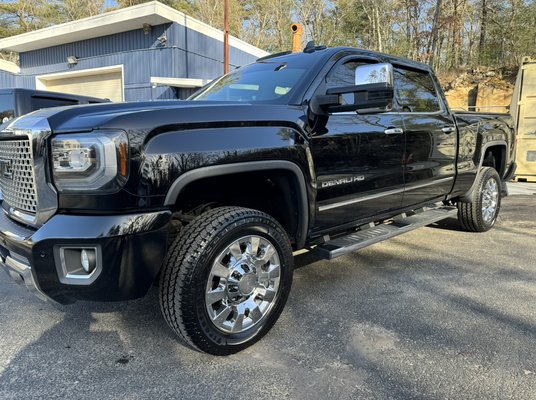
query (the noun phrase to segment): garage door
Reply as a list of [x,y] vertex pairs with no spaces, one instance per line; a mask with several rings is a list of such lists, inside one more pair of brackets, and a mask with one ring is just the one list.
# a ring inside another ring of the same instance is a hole
[[78,75],[69,74],[65,76],[43,77],[38,78],[41,84],[40,89],[58,92],[90,96],[109,99],[115,102],[119,102],[123,101],[123,94],[122,73],[120,69],[119,71],[109,71],[91,74],[85,73]]

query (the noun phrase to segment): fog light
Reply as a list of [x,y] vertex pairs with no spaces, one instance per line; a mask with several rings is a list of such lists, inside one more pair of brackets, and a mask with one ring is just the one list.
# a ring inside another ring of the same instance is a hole
[[56,246],[54,249],[54,255],[58,274],[60,282],[65,284],[80,285],[91,285],[98,277],[102,270],[102,258],[100,246],[91,247],[65,246]]
[[96,261],[95,252],[93,249],[89,250],[83,249],[81,252],[81,264],[84,271],[89,274],[90,273],[95,269],[96,265]]

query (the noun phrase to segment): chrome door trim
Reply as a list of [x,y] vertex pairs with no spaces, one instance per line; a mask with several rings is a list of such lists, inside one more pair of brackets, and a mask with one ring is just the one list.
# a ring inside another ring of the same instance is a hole
[[445,183],[449,181],[453,181],[455,177],[450,177],[412,186],[406,188],[396,189],[380,193],[373,194],[368,196],[364,196],[356,198],[346,200],[339,202],[323,205],[318,207],[318,211],[322,212],[328,210],[353,204],[371,200],[400,193],[406,191],[413,190],[433,185]]
[[430,186],[437,184],[446,183],[446,182],[454,180],[454,177],[447,177],[449,178],[444,178],[437,180],[425,183],[412,186],[406,187],[406,191],[412,190],[425,187]]
[[404,188],[399,188],[401,189],[396,189],[370,195],[346,200],[330,204],[323,205],[318,207],[318,209],[320,212],[357,203],[375,199],[396,194],[404,192]]

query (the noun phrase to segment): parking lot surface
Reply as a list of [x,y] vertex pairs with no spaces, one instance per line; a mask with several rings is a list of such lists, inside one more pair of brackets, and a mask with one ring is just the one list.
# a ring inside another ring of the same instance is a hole
[[536,195],[526,194],[507,197],[504,201],[499,223],[492,231],[482,234],[460,232],[456,220],[448,220],[401,236],[329,262],[318,261],[308,265],[307,256],[298,256],[293,288],[286,308],[273,330],[257,344],[243,352],[226,358],[213,357],[190,350],[178,342],[160,315],[156,288],[144,299],[122,303],[102,304],[82,302],[58,308],[42,302],[8,279],[6,274],[0,273],[0,399],[180,399],[273,399],[536,399]]

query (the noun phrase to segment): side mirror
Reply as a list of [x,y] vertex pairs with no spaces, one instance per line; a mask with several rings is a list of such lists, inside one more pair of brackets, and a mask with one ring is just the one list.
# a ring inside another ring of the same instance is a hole
[[373,113],[390,111],[392,107],[394,95],[393,82],[393,68],[391,64],[385,63],[379,64],[368,64],[360,66],[355,69],[355,84],[351,86],[331,88],[327,90],[325,95],[317,95],[313,100],[315,108],[319,108],[326,113],[356,111],[360,113]]
[[379,83],[383,83],[393,87],[394,78],[393,77],[393,66],[388,63],[381,63],[379,64],[366,64],[359,66],[355,69],[355,76],[354,80],[356,85],[363,85]]

